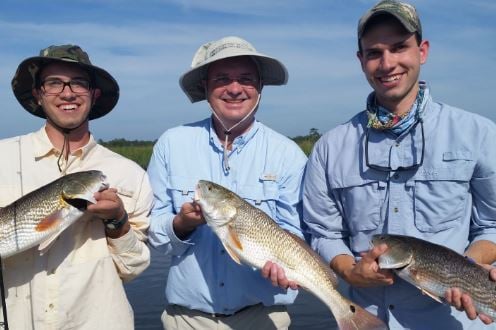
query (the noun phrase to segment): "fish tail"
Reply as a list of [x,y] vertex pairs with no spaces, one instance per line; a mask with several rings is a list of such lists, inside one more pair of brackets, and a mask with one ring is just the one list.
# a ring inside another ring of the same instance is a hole
[[335,313],[336,320],[338,324],[340,330],[356,330],[360,329],[375,330],[387,330],[388,328],[386,324],[380,319],[358,305],[350,301],[347,301],[347,306],[349,310],[343,313],[340,313],[339,317]]

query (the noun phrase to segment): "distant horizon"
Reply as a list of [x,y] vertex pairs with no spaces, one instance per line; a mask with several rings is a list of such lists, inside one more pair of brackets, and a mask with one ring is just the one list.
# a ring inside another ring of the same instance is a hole
[[[246,39],[259,51],[282,61],[290,72],[287,86],[265,86],[257,119],[285,136],[303,136],[315,127],[322,134],[346,121],[365,108],[365,100],[371,89],[362,72],[357,57],[356,25],[360,16],[377,0],[336,1],[320,0],[296,0],[289,2],[282,0],[239,2],[220,0],[150,0],[143,2],[124,0],[87,0],[31,2],[4,0],[0,3],[0,51],[2,58],[0,65],[0,106],[2,110],[0,125],[0,139],[25,134],[39,129],[44,123],[23,109],[12,94],[10,83],[18,64],[28,57],[37,56],[39,50],[53,44],[78,44],[89,53],[92,63],[110,72],[120,85],[120,99],[115,109],[106,116],[90,123],[90,129],[97,139],[107,141],[124,137],[130,140],[156,140],[166,129],[208,117],[210,111],[207,102],[191,104],[179,87],[178,78],[188,70],[194,53],[204,43],[229,35],[236,35]],[[496,120],[496,112],[491,107],[496,82],[496,2],[491,0],[476,0],[469,2],[460,0],[444,1],[415,0],[410,2],[416,7],[421,17],[424,37],[430,41],[430,55],[419,77],[429,83],[433,99]]]

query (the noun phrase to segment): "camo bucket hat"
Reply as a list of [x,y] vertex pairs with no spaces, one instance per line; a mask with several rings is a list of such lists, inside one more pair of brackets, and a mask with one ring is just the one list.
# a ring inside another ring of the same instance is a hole
[[421,23],[415,8],[410,4],[393,0],[384,0],[379,2],[369,10],[360,18],[357,31],[358,39],[361,39],[366,30],[367,24],[371,18],[381,14],[388,14],[394,16],[404,26],[406,30],[412,33],[417,32],[422,41],[422,30]]
[[287,83],[288,77],[288,73],[286,68],[281,62],[276,59],[260,53],[247,41],[235,36],[230,36],[218,40],[209,42],[204,44],[198,49],[193,58],[190,70],[185,73],[180,77],[179,84],[192,103],[206,99],[205,91],[202,82],[206,77],[209,64],[222,59],[240,56],[251,56],[256,63],[259,71],[260,76],[264,85],[283,85]]
[[44,111],[32,94],[32,89],[37,88],[39,83],[37,80],[41,69],[48,64],[59,62],[76,64],[88,73],[91,80],[91,84],[92,88],[101,89],[101,94],[96,100],[89,114],[89,119],[95,119],[103,116],[110,112],[117,103],[119,96],[119,87],[115,79],[106,71],[98,67],[91,64],[88,54],[76,45],[67,45],[53,46],[53,45],[41,50],[39,56],[31,57],[26,59],[19,65],[11,83],[14,94],[21,105],[29,112],[34,115],[42,118],[46,118]]

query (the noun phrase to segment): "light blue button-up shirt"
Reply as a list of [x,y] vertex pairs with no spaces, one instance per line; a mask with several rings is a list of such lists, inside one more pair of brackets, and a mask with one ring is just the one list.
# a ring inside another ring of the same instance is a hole
[[207,225],[200,226],[183,242],[173,232],[172,221],[184,203],[192,201],[197,180],[204,179],[218,183],[233,191],[255,206],[263,210],[283,228],[302,237],[300,224],[301,212],[301,183],[306,162],[306,156],[294,142],[260,123],[255,121],[249,131],[234,140],[229,155],[230,171],[225,171],[223,164],[223,146],[219,141],[210,119],[170,129],[163,134],[155,145],[148,170],[155,197],[149,232],[149,240],[153,247],[173,256],[166,287],[167,302],[210,313],[230,314],[246,306],[261,303],[268,306],[276,304],[288,304],[293,302],[297,292],[290,289],[286,291],[274,286],[260,275],[260,271],[234,262],[226,252],[219,240]]
[[[393,168],[389,173],[366,167],[364,146],[367,122],[366,112],[361,112],[350,121],[326,133],[316,144],[308,163],[304,181],[303,216],[312,235],[312,247],[329,263],[336,255],[347,254],[359,258],[360,252],[369,251],[372,234],[387,233],[413,236],[446,246],[460,253],[464,252],[470,242],[483,239],[496,242],[496,126],[489,120],[474,114],[432,101],[429,96],[423,116],[425,145],[423,165],[416,170],[396,171],[397,167],[406,167],[420,163],[422,152],[422,126],[418,124],[400,137],[387,132],[370,129],[368,152],[369,164]],[[368,309],[387,322],[391,329],[467,329],[471,327],[489,329],[479,320],[471,321],[462,313],[446,304],[440,304],[410,284],[397,277],[393,286],[368,288],[354,288],[348,287],[344,290],[352,300]]]

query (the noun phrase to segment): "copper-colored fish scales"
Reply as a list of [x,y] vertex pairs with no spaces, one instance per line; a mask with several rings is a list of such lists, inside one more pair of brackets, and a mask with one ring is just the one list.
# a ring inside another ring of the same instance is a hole
[[196,195],[196,200],[200,205],[205,218],[208,224],[217,235],[232,258],[237,262],[261,269],[267,261],[271,261],[284,268],[287,278],[298,283],[302,287],[315,295],[329,307],[334,315],[338,324],[341,329],[387,329],[383,322],[356,304],[343,297],[336,289],[337,281],[336,276],[330,268],[302,239],[280,228],[270,217],[235,194],[221,186],[211,182],[201,180],[198,184]]
[[457,287],[470,295],[478,312],[486,314],[496,319],[496,282],[490,280],[489,271],[465,258],[465,257],[446,247],[412,237],[397,235],[375,235],[372,241],[374,245],[384,243],[388,245],[388,250],[379,259],[380,268],[394,269],[399,276],[416,286],[424,292],[440,302],[448,288]]
[[71,224],[82,216],[87,201],[95,202],[93,194],[98,191],[108,187],[103,174],[99,171],[85,171],[66,175],[25,195],[4,208],[0,208],[0,255],[4,258],[23,251],[41,243],[40,250],[46,250],[56,237]]

